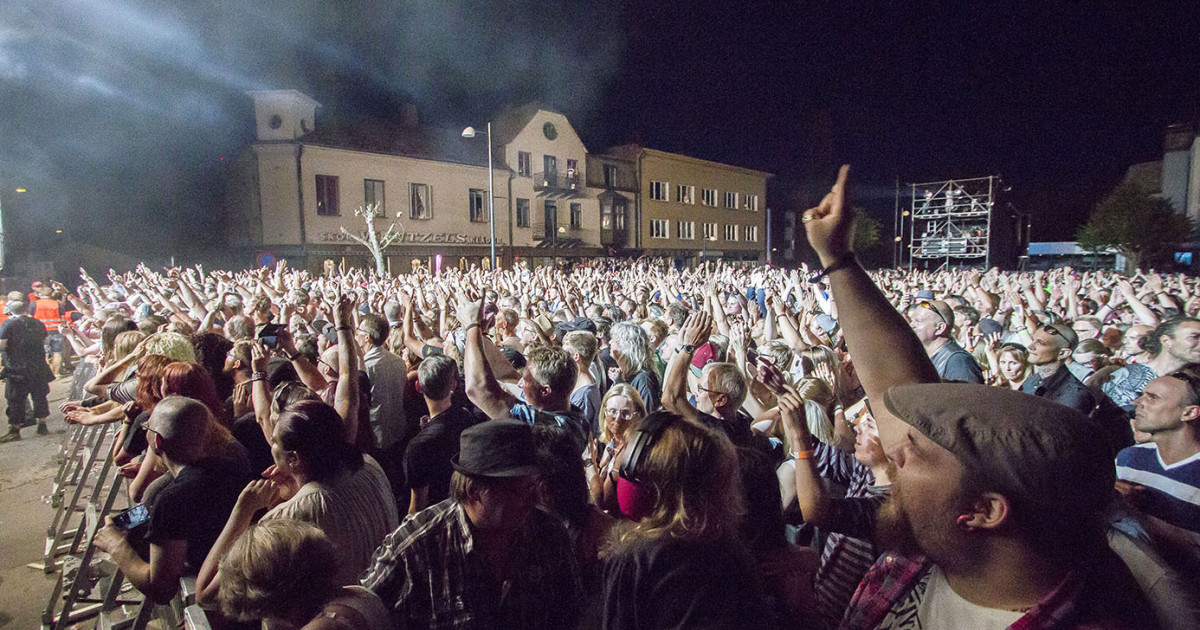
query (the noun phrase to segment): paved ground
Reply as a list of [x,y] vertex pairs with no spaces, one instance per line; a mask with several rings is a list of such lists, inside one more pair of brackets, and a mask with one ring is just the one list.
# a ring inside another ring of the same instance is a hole
[[[49,492],[58,467],[54,459],[66,428],[56,407],[64,400],[70,380],[64,377],[51,385],[50,401],[52,413],[48,423],[52,435],[37,436],[32,427],[22,430],[23,439],[17,442],[0,445],[0,628],[22,630],[39,628],[41,614],[53,585],[52,579],[40,570],[27,567],[27,563],[40,562],[44,546],[45,533],[53,514],[49,505],[41,499]],[[0,431],[7,431],[6,422],[0,419]]]

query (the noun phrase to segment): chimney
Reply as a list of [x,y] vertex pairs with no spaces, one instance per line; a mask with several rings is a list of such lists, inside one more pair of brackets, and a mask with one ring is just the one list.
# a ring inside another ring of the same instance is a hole
[[402,126],[408,128],[414,128],[418,126],[419,122],[417,106],[413,103],[405,103],[401,109],[401,118],[400,118]]

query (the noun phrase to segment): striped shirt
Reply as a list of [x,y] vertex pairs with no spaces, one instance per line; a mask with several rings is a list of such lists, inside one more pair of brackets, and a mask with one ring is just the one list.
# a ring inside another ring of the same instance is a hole
[[566,526],[541,510],[534,510],[513,540],[509,561],[515,569],[501,585],[489,573],[481,553],[476,551],[471,525],[461,505],[451,498],[407,517],[396,531],[386,537],[362,580],[362,586],[378,595],[391,611],[396,628],[465,629],[492,629],[521,628],[532,630],[574,628],[582,603],[582,588]]
[[1145,443],[1123,449],[1117,456],[1117,478],[1146,486],[1147,491],[1139,502],[1139,507],[1145,512],[1176,526],[1195,532],[1200,532],[1200,452],[1171,465],[1164,464],[1156,444]]
[[339,551],[338,585],[356,584],[359,575],[367,568],[375,550],[387,535],[397,527],[399,520],[396,504],[388,481],[380,465],[369,456],[364,456],[364,465],[356,471],[343,474],[329,481],[305,483],[292,498],[269,511],[261,520],[287,518],[311,523],[323,531]]

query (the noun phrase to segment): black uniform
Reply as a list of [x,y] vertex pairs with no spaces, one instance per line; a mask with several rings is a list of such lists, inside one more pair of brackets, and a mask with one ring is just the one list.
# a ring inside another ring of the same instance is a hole
[[0,340],[6,341],[3,362],[8,421],[13,430],[17,430],[24,424],[26,397],[32,396],[35,416],[40,422],[50,415],[48,403],[49,384],[54,377],[45,359],[44,344],[47,333],[45,326],[38,320],[26,315],[14,315],[0,324]]

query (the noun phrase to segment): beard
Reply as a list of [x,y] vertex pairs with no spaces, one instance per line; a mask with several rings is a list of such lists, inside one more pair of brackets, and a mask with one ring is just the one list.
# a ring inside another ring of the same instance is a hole
[[880,550],[892,551],[907,557],[923,553],[918,543],[908,514],[904,506],[904,495],[898,479],[896,464],[889,461],[887,465],[887,471],[892,483],[890,495],[878,510],[875,526],[875,541]]

